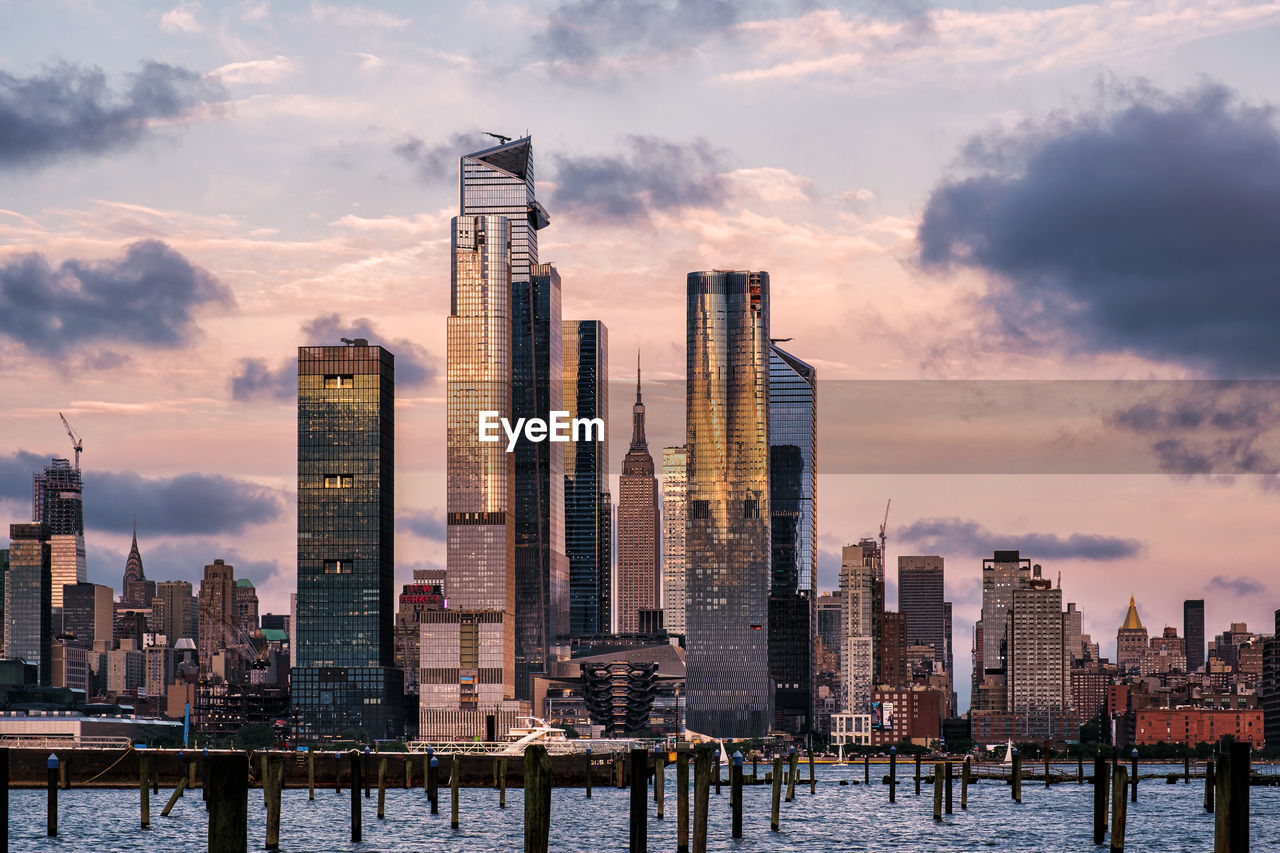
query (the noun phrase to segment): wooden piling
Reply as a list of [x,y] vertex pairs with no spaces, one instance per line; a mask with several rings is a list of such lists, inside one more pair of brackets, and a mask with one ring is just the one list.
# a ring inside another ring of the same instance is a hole
[[754,749],[751,753],[752,763],[752,772],[751,783],[754,785],[759,783],[758,774],[758,765],[759,755]]
[[792,802],[794,798],[798,774],[798,753],[793,746],[789,754],[789,770],[788,785],[786,797],[786,802]]
[[[56,754],[50,754],[47,763],[48,772],[47,779],[47,837],[57,837],[58,813],[58,788],[59,760]],[[6,844],[8,835],[6,826]]]
[[1190,784],[1190,756],[1184,756],[1184,784]]
[[492,762],[492,777],[493,775],[492,785],[495,790],[499,787],[499,769],[498,765],[500,761],[495,757]]
[[890,763],[889,786],[889,802],[892,803],[896,802],[896,786],[897,782],[896,775],[896,747],[890,747]]
[[1011,788],[1012,797],[1015,803],[1021,803],[1022,799],[1022,755],[1015,749],[1013,753]]
[[810,795],[816,794],[815,759],[812,748],[808,748],[807,752],[809,776]]
[[70,776],[69,769],[71,761],[71,754],[66,754],[60,758],[60,784],[62,789],[66,790],[70,788]]
[[0,746],[0,853],[9,853],[8,847],[9,825],[9,748]]
[[334,775],[334,786],[336,794],[340,794],[341,790],[340,781],[342,765],[340,752],[335,752],[334,755],[335,762]]
[[971,764],[970,759],[967,755],[962,766],[961,783],[961,810],[967,810],[968,790],[971,774]]
[[545,745],[533,744],[526,748],[524,755],[524,853],[548,853],[551,804],[552,767]]
[[368,749],[366,748],[365,752],[359,756],[360,766],[360,773],[364,789],[364,796],[366,799],[371,797],[371,779],[372,775],[369,771],[368,764]]
[[689,853],[688,821],[689,817],[689,751],[683,747],[677,750],[677,816],[678,820],[677,833],[677,853]]
[[187,786],[187,777],[184,773],[179,779],[178,783],[166,804],[163,808],[161,814],[162,817],[167,817]]
[[1125,797],[1125,790],[1127,783],[1127,770],[1122,766],[1115,766],[1113,773],[1112,809],[1110,849],[1112,853],[1123,853],[1124,847],[1127,803]]
[[584,756],[585,780],[585,797],[589,800],[592,796],[592,751],[590,747],[587,747]]
[[260,786],[262,790],[264,809],[267,804],[268,777],[270,754],[265,751],[260,754],[260,772],[259,776]]
[[944,766],[945,784],[945,813],[949,815],[953,813],[953,778],[954,774],[952,762],[947,761]]
[[1229,841],[1229,825],[1231,805],[1231,790],[1230,781],[1232,757],[1229,752],[1221,752],[1217,758],[1215,770],[1215,816],[1214,853],[1226,853],[1230,850]]
[[139,756],[140,813],[140,824],[143,829],[149,828],[150,822],[150,756],[145,752],[141,752]]
[[730,784],[732,837],[736,839],[742,838],[742,792],[744,771],[743,766],[743,758],[740,752],[735,752],[732,761]]
[[508,762],[508,758],[501,758],[499,762],[499,792],[500,798],[499,805],[501,809],[505,809],[506,805],[507,772]]
[[864,755],[864,784],[870,785],[869,760],[869,755]]
[[267,805],[265,850],[277,850],[279,845],[284,767],[284,757],[268,759],[263,781]]
[[665,790],[664,767],[666,755],[660,751],[655,756],[654,783],[654,796],[656,804],[656,819],[664,819],[665,802]]
[[781,789],[782,757],[777,755],[774,760],[772,776],[772,787],[771,810],[770,814],[771,822],[770,829],[775,832],[779,831]]
[[620,789],[624,787],[623,774],[623,763],[621,753],[612,753],[612,784],[616,789]]
[[459,829],[459,817],[460,775],[460,757],[456,753],[451,757],[450,778],[451,804],[451,828],[455,830]]
[[431,814],[434,815],[438,814],[438,759],[433,755],[430,759],[427,774],[426,773],[428,798],[431,806]]
[[380,757],[378,767],[378,786],[377,819],[385,819],[385,813],[386,775],[388,759],[385,757]]
[[723,747],[719,747],[719,751],[713,755],[714,761],[714,765],[713,769],[714,773],[715,792],[718,797],[721,793],[722,774],[721,769],[722,765],[721,760],[722,755],[727,757],[727,752]]
[[315,754],[309,747],[307,757],[308,779],[309,800],[313,801],[315,797]]
[[1077,754],[1077,784],[1083,784],[1083,752]]
[[647,791],[648,752],[644,749],[633,749],[630,753],[630,838],[629,853],[647,853],[647,820],[648,816]]
[[232,752],[221,754],[211,754],[206,758],[204,783],[208,791],[209,816],[208,825],[208,853],[243,853],[247,850],[248,798],[248,780],[249,762],[247,753]]
[[921,792],[921,755],[917,752],[914,758],[914,783],[915,789],[914,793],[918,796]]
[[195,759],[191,759],[188,761],[187,774],[187,788],[194,789],[196,782],[197,763]]
[[353,750],[349,757],[350,773],[349,787],[350,793],[350,808],[351,842],[362,842],[362,807],[360,794],[362,770],[362,755],[357,751]]
[[1250,782],[1250,744],[1246,742],[1232,742],[1229,747],[1230,757],[1228,787],[1229,794],[1226,809],[1219,805],[1219,812],[1227,812],[1227,845],[1226,850],[1230,853],[1248,853],[1250,840],[1249,835],[1250,819],[1249,812]]
[[407,755],[404,760],[403,766],[405,781],[404,788],[407,791],[412,789],[412,775],[413,771],[412,762],[412,756]]
[[1096,755],[1094,761],[1093,782],[1094,788],[1093,807],[1093,843],[1098,846],[1105,841],[1108,804],[1108,770],[1106,760],[1100,755]]
[[1136,803],[1138,799],[1138,783],[1139,779],[1137,750],[1134,748],[1131,758],[1132,767],[1131,794],[1131,801]]
[[429,746],[423,757],[423,793],[430,795],[430,790],[428,782],[429,778],[429,766],[433,751]]
[[933,803],[933,819],[940,822],[942,818],[944,771],[944,763],[937,763],[934,768]]
[[705,745],[698,745],[695,754],[694,783],[694,805],[692,853],[707,853],[707,834],[709,795],[713,770],[719,778],[718,762],[712,754],[712,747]]

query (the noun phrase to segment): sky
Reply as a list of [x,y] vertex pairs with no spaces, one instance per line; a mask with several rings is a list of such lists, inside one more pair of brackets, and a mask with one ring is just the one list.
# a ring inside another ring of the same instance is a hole
[[1280,2],[1141,0],[1053,3],[771,0],[574,0],[540,3],[0,2],[0,519],[28,520],[31,474],[47,456],[71,454],[58,412],[83,436],[89,579],[119,588],[134,518],[148,578],[199,580],[203,565],[221,556],[258,586],[263,612],[285,612],[295,582],[295,347],[363,335],[397,354],[397,577],[443,562],[444,354],[450,217],[457,212],[457,156],[492,142],[483,132],[533,136],[537,190],[553,221],[540,235],[541,257],[562,271],[564,316],[608,325],[614,373],[611,455],[615,477],[626,449],[631,359],[642,351],[653,448],[682,442],[686,272],[717,267],[770,271],[772,334],[819,370],[819,587],[835,586],[841,545],[878,531],[889,498],[889,603],[899,554],[944,555],[962,706],[966,705],[972,624],[979,612],[981,556],[1019,547],[1083,609],[1085,628],[1110,656],[1131,593],[1149,630],[1181,625],[1181,600],[1204,597],[1210,636],[1241,620],[1265,632],[1280,601],[1275,545],[1280,359],[1280,126],[1270,99],[1280,88]]

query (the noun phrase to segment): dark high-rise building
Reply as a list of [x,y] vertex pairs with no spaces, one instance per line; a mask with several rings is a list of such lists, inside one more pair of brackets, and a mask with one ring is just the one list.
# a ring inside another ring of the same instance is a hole
[[1205,660],[1205,644],[1204,623],[1205,619],[1204,600],[1184,600],[1184,628],[1183,633],[1185,641],[1186,663],[1188,672],[1194,672],[1204,666]]
[[292,693],[300,740],[308,741],[357,732],[376,738],[400,737],[403,729],[403,672],[393,666],[394,574],[393,527],[394,489],[394,356],[388,351],[359,338],[349,346],[300,346],[298,356],[298,576],[296,668],[292,672]]
[[198,610],[191,583],[184,581],[163,581],[156,584],[156,596],[153,608],[153,623],[157,631],[166,635],[169,645],[173,646],[181,639],[186,638],[194,640],[198,639]]
[[567,441],[564,453],[565,503],[565,545],[570,567],[570,635],[579,637],[610,632],[613,597],[611,581],[611,544],[612,512],[608,465],[608,330],[600,320],[563,321],[562,329],[564,409],[570,418],[598,418],[604,425],[603,440]]
[[909,686],[911,680],[906,658],[907,634],[907,624],[905,616],[899,612],[887,611],[881,614],[881,628],[875,650],[876,658],[877,686],[886,685],[895,688]]
[[1280,609],[1274,612],[1274,634],[1263,641],[1262,658],[1262,679],[1259,692],[1264,716],[1264,742],[1269,745],[1280,743]]
[[259,602],[256,590],[251,580],[247,578],[240,578],[236,580],[235,597],[235,613],[238,625],[246,632],[252,632],[259,629]]
[[223,559],[215,559],[212,563],[205,566],[198,597],[198,660],[201,673],[210,673],[213,656],[220,651],[226,650],[238,642],[238,623],[235,606],[235,589],[234,566],[226,563]]
[[931,645],[934,649],[935,659],[940,665],[945,663],[947,651],[946,603],[944,599],[944,562],[942,556],[898,556],[898,609],[907,620],[907,644]]
[[768,669],[768,605],[771,575],[768,415],[769,351],[769,276],[765,272],[712,271],[690,273],[687,278],[687,399],[686,422],[688,522],[686,548],[687,572],[686,619],[688,729],[714,736],[761,736],[773,723],[773,688]]
[[4,613],[5,583],[9,566],[9,549],[0,549],[0,652],[4,647],[5,624]]
[[66,459],[54,458],[43,470],[33,475],[33,523],[43,523],[49,528],[52,574],[52,608],[63,607],[63,586],[87,581],[83,518],[83,493],[81,472]]
[[127,558],[123,574],[122,591],[120,599],[121,604],[133,607],[145,608],[150,607],[156,593],[156,582],[146,579],[138,545],[135,523],[130,552]]
[[769,479],[771,523],[771,580],[769,602],[769,669],[776,686],[774,729],[791,732],[813,730],[815,681],[814,654],[816,611],[816,522],[817,456],[816,375],[814,368],[776,345],[771,345],[769,359],[768,424],[770,462]]
[[983,593],[981,618],[975,625],[974,667],[972,685],[975,708],[1002,710],[1006,707],[1006,630],[1009,610],[1012,606],[1014,591],[1028,586],[1031,578],[1031,562],[1029,558],[1022,558],[1018,550],[995,550],[992,558],[984,558],[982,566]]
[[52,631],[51,615],[52,577],[49,526],[39,523],[10,525],[9,567],[4,588],[4,657],[21,659],[37,666],[39,686],[51,685],[51,653]]
[[645,433],[645,409],[642,401],[639,362],[637,358],[637,377],[636,400],[633,406],[633,433],[630,448],[624,459],[619,482],[619,499],[617,524],[618,634],[632,634],[641,632],[640,611],[658,609],[661,593],[660,552],[660,529],[658,487],[653,459],[648,449]]
[[[107,586],[85,582],[64,586],[63,632],[74,637],[66,640],[68,644],[82,648],[103,651],[109,649],[114,638],[114,625],[113,590]],[[189,598],[190,584],[186,584]]]

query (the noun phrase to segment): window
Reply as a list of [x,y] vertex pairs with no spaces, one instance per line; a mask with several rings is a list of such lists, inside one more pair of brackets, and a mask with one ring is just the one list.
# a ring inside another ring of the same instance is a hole
[[708,519],[711,517],[709,505],[709,501],[705,500],[694,500],[692,503],[692,517],[696,519]]
[[353,486],[353,477],[349,475],[326,475],[324,478],[324,488],[349,488]]
[[326,560],[324,564],[324,570],[326,574],[333,574],[352,573],[352,568],[349,561],[335,560]]
[[743,501],[743,518],[750,519],[759,518],[759,504],[758,500],[752,499],[747,499]]
[[324,379],[324,386],[326,389],[337,388],[354,388],[354,379],[353,375],[326,375]]

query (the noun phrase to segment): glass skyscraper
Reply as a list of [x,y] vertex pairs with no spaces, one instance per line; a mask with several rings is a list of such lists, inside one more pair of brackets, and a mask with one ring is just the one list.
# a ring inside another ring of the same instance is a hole
[[359,733],[372,738],[398,738],[403,732],[403,672],[393,667],[394,573],[393,530],[394,484],[394,358],[387,350],[358,339],[350,346],[300,346],[298,357],[298,570],[296,667],[292,673],[292,693],[300,741]]
[[770,346],[768,404],[770,466],[771,552],[771,584],[769,604],[769,667],[776,686],[774,728],[796,733],[811,730],[814,718],[814,630],[816,614],[816,457],[817,453],[816,374],[814,368],[776,345]]
[[714,271],[687,274],[687,364],[686,445],[688,452],[688,493],[686,620],[688,729],[714,736],[762,736],[773,724],[773,692],[768,663],[768,604],[771,575],[768,414],[769,360],[769,278],[766,272]]
[[52,574],[49,526],[39,523],[10,525],[9,565],[4,584],[4,657],[21,659],[38,666],[39,684],[44,687],[51,684],[51,648],[52,638],[51,603]]
[[563,321],[562,328],[563,356],[563,408],[571,418],[600,418],[605,424],[604,441],[566,442],[564,453],[566,551],[570,567],[570,635],[576,637],[610,632],[613,594],[611,586],[611,499],[608,478],[608,334],[606,326],[600,320]]
[[73,468],[70,460],[55,457],[42,471],[33,475],[33,503],[32,522],[45,524],[49,530],[52,572],[52,607],[59,608],[63,607],[63,586],[87,581],[87,570],[84,535],[82,474],[78,468]]

